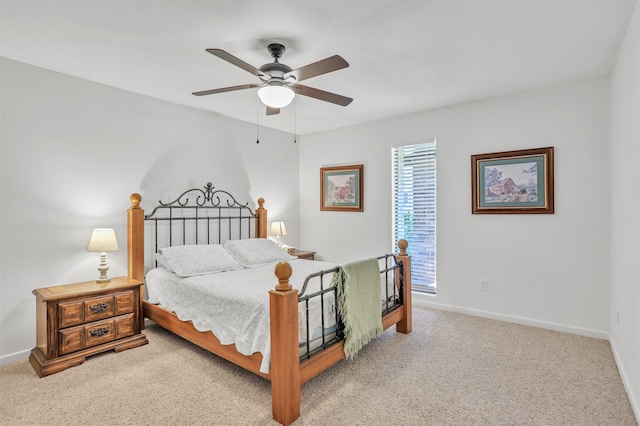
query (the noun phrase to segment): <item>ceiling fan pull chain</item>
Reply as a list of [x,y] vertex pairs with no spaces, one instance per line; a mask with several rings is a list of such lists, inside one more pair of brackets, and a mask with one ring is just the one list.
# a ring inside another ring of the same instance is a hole
[[259,138],[259,112],[256,112],[256,136],[257,134],[256,144],[258,144],[260,143]]
[[294,100],[294,140],[294,144],[297,143],[297,100]]

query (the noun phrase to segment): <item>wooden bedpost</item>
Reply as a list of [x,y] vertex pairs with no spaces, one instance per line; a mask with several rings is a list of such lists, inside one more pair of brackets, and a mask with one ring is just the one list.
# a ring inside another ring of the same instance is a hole
[[258,208],[256,209],[255,228],[255,238],[267,238],[267,210],[263,206],[265,201],[264,198],[258,198]]
[[411,289],[412,289],[411,280],[411,260],[406,250],[408,246],[408,242],[404,239],[398,240],[398,246],[400,251],[397,257],[403,264],[403,319],[396,324],[396,331],[407,334],[412,331],[412,303],[411,298],[412,294]]
[[[140,208],[141,194],[134,193],[130,196],[131,206],[128,210],[128,230],[127,228],[128,242],[127,246],[128,252],[128,277],[134,279],[144,282],[144,210]],[[144,296],[144,292],[141,294]]]
[[284,425],[288,425],[300,416],[300,382],[298,336],[298,291],[289,284],[289,279],[292,274],[292,268],[288,262],[279,262],[276,266],[274,271],[279,281],[275,289],[270,291],[270,317],[271,359],[270,370],[272,394],[272,413],[274,419]]

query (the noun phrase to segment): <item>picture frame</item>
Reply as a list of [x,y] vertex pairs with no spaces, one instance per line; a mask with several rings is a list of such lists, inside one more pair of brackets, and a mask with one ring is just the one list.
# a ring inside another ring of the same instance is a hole
[[554,147],[549,147],[471,155],[472,181],[472,214],[554,214]]
[[363,164],[353,165],[330,167],[322,167],[320,170],[320,211],[334,211],[363,212]]

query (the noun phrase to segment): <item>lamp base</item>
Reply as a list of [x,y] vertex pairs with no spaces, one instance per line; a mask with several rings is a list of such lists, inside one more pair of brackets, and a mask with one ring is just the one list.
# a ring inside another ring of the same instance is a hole
[[109,282],[112,280],[107,276],[107,272],[109,268],[107,264],[106,257],[106,253],[102,251],[100,258],[100,263],[98,268],[97,268],[100,273],[99,279],[95,281],[98,283],[104,283]]

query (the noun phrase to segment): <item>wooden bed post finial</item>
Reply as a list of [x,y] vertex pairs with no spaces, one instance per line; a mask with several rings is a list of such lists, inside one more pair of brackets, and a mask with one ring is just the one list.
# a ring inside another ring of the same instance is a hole
[[132,193],[130,197],[131,205],[130,209],[140,209],[140,203],[142,198],[140,194],[136,193]]
[[398,244],[397,244],[400,250],[400,256],[407,256],[407,254],[406,250],[408,246],[408,242],[404,239],[402,239],[398,241]]
[[289,278],[291,277],[292,273],[292,267],[287,261],[283,261],[278,263],[275,267],[274,272],[279,282],[276,286],[274,290],[281,291],[287,291],[293,289],[289,282]]

